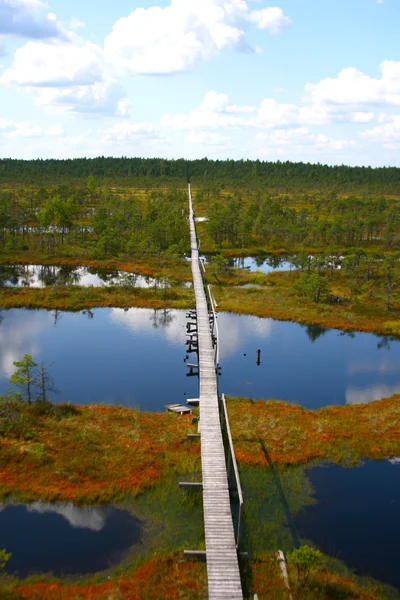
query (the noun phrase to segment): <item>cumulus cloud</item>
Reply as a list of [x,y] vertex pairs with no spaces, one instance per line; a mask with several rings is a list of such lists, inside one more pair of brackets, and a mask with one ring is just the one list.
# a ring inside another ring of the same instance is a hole
[[96,45],[74,35],[70,43],[57,43],[50,46],[43,42],[29,42],[18,48],[15,52],[12,66],[4,71],[0,81],[5,84],[32,87],[65,87],[73,85],[90,85],[102,79],[105,67],[105,60],[101,49]]
[[164,114],[161,119],[162,126],[168,129],[177,130],[190,130],[198,132],[211,129],[244,127],[243,126],[250,121],[247,115],[254,112],[256,108],[249,106],[237,106],[231,103],[227,94],[210,91],[205,96],[201,104],[187,113],[175,114]]
[[126,98],[123,86],[110,74],[111,70],[106,61],[102,49],[96,45],[70,32],[68,42],[58,41],[50,45],[44,42],[29,42],[16,50],[11,67],[5,70],[0,79],[0,83],[24,88],[33,96],[36,103],[47,108],[51,113],[96,114],[125,117],[130,115],[130,103]]
[[285,16],[282,9],[278,7],[270,7],[259,10],[255,10],[250,13],[249,18],[250,21],[256,24],[259,29],[268,30],[272,34],[277,34],[292,24],[292,20],[289,17]]
[[39,0],[0,0],[0,34],[7,36],[18,37],[30,39],[66,38],[65,33],[62,28],[58,23],[54,13],[49,13],[39,16],[36,13],[47,6]]
[[316,105],[347,106],[386,105],[400,105],[400,62],[385,60],[380,64],[381,78],[370,77],[353,67],[343,69],[336,78],[326,78],[316,84],[307,84],[306,89],[306,101]]
[[[0,83],[24,89],[34,97],[36,103],[46,107],[50,112],[82,114],[100,114],[129,117],[131,108],[119,80],[123,75],[148,74],[170,74],[188,70],[201,61],[208,60],[225,49],[241,51],[252,51],[245,38],[246,31],[251,24],[275,34],[289,24],[290,20],[279,7],[252,12],[246,0],[171,0],[167,7],[152,6],[147,9],[139,8],[116,22],[111,33],[104,39],[104,49],[80,37],[73,31],[61,30],[53,13],[43,15],[41,33],[32,25],[30,34],[25,36],[33,39],[15,51],[12,65],[3,72]],[[0,7],[8,13],[25,15],[21,22],[38,23],[33,11],[46,7],[40,0],[0,0]],[[231,114],[251,112],[252,108],[228,105],[225,97],[216,95],[205,100],[209,102],[221,102],[220,110],[214,106],[204,106],[199,109],[202,116],[216,112]],[[84,24],[73,18],[70,27],[75,30]],[[20,21],[9,15],[7,23]],[[9,31],[11,25],[2,24],[3,29]]]
[[383,125],[379,125],[360,134],[362,138],[363,137],[372,141],[382,142],[387,143],[400,141],[400,115],[395,115],[391,121]]
[[269,133],[258,133],[255,139],[262,144],[262,149],[267,150],[270,148],[278,148],[282,149],[287,148],[295,149],[299,150],[312,148],[316,151],[323,150],[336,151],[340,151],[346,148],[350,148],[356,145],[353,140],[335,139],[321,133],[317,134],[313,133],[306,127],[299,127],[290,129],[279,129]]
[[123,86],[115,80],[110,78],[95,83],[91,85],[72,85],[68,87],[59,87],[31,88],[30,90],[34,97],[37,104],[45,107],[50,113],[59,114],[100,115],[106,116],[123,117],[129,116],[130,112],[130,103],[125,97],[125,92]]
[[161,140],[165,139],[165,137],[157,127],[150,123],[140,123],[122,122],[116,124],[113,126],[104,130],[103,135],[102,143],[108,144],[111,143],[124,143],[136,142],[143,139],[150,141]]
[[11,139],[16,138],[25,138],[46,137],[44,136],[53,137],[63,135],[64,131],[63,127],[59,124],[45,128],[35,125],[29,122],[17,122],[0,119],[0,139],[3,138]]
[[229,140],[229,137],[218,133],[200,132],[194,131],[190,131],[187,137],[188,142],[192,144],[206,144],[211,146],[220,147],[226,148],[226,144]]
[[272,33],[277,33],[291,22],[278,7],[259,11],[251,11],[245,0],[171,0],[170,4],[163,8],[154,6],[147,9],[139,8],[116,22],[111,33],[106,37],[104,46],[107,57],[119,68],[120,72],[132,74],[171,74],[189,70],[199,62],[209,59],[217,55],[224,49],[231,49],[241,51],[252,51],[245,38],[246,29],[250,23],[255,23],[259,28],[268,30]]

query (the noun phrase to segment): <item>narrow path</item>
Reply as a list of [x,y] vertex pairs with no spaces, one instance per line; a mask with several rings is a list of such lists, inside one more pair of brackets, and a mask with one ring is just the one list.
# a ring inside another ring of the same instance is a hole
[[223,442],[218,402],[217,377],[215,367],[207,301],[201,273],[190,186],[189,184],[190,229],[191,243],[192,271],[196,301],[199,365],[201,445],[204,520],[209,600],[243,599],[231,510]]

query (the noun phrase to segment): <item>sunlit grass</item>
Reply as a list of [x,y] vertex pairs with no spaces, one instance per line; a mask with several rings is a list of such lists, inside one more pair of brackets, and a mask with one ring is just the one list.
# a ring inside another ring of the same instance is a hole
[[274,400],[264,401],[254,401],[243,398],[231,398],[228,403],[228,408],[237,459],[242,463],[252,465],[267,465],[269,461],[276,465],[304,464],[314,460],[328,460],[336,463],[353,464],[364,458],[381,459],[400,455],[400,396],[396,395],[391,398],[366,404],[339,406],[331,406],[314,411],[296,405]]
[[199,471],[199,446],[186,442],[186,434],[193,430],[189,417],[181,417],[168,413],[142,413],[138,410],[103,405],[82,407],[76,407],[76,414],[61,419],[45,415],[36,415],[34,404],[17,415],[7,412],[9,425],[2,419],[2,436],[0,440],[0,498],[10,497],[25,501],[33,501],[39,499],[46,501],[72,501],[79,504],[116,502],[135,495],[158,484],[163,478],[175,474]]

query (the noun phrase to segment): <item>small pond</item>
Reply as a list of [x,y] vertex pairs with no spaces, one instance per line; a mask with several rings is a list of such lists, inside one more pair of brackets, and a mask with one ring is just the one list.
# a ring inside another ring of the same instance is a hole
[[344,561],[348,567],[353,568],[358,575],[371,576],[383,582],[400,588],[400,571],[398,565],[398,541],[400,537],[400,522],[399,518],[400,498],[400,465],[397,460],[391,461],[367,461],[362,466],[349,469],[337,466],[320,466],[309,471],[308,475],[314,488],[316,503],[301,510],[294,520],[293,525],[299,537],[310,540],[325,553]]
[[198,548],[204,543],[204,537],[201,496],[196,494],[188,496],[179,490],[178,483],[184,475],[163,479],[158,486],[141,494],[130,501],[130,511],[112,506],[95,506],[79,507],[70,503],[49,504],[37,501],[31,504],[8,504],[0,505],[1,548],[5,548],[12,556],[6,567],[7,573],[12,573],[21,578],[33,573],[52,573],[56,575],[76,575],[104,570],[117,565],[124,560],[147,560],[156,552],[170,552],[183,547]]
[[[251,272],[259,271],[265,273],[280,271],[288,271],[297,269],[289,257],[283,257],[272,255],[262,255],[258,257],[233,257],[227,258],[228,265],[235,268],[245,269]],[[199,257],[206,263],[211,261],[214,255],[210,254],[204,254]],[[189,262],[191,259],[190,255],[186,255],[186,258]]]
[[[180,310],[120,309],[102,308],[78,313],[62,313],[55,311],[15,309],[3,312],[0,327],[0,393],[5,393],[9,386],[8,379],[14,371],[13,361],[19,360],[24,354],[32,354],[36,362],[55,362],[49,369],[60,392],[58,398],[80,404],[100,402],[138,406],[146,410],[163,410],[165,404],[184,403],[186,398],[198,397],[198,377],[188,377],[185,361],[186,311]],[[400,393],[400,341],[364,333],[344,334],[339,331],[243,315],[218,313],[220,337],[221,392],[255,398],[275,398],[299,403],[311,409],[332,404],[363,403]],[[196,354],[191,354],[189,362],[197,362]]]
[[[330,330],[314,326],[304,326],[294,323],[242,315],[219,313],[218,320],[220,335],[220,362],[222,366],[222,375],[220,379],[220,388],[225,394],[247,396],[255,399],[273,398],[296,402],[308,408],[316,408],[331,404],[358,404],[380,399],[400,392],[400,341],[364,333],[345,334],[337,330]],[[257,349],[261,349],[259,365]]]
[[[115,270],[111,271],[103,269],[90,267],[86,267],[43,265],[0,265],[0,284],[5,286],[41,288],[52,286],[69,286],[74,285],[86,287],[93,286],[97,287],[106,286],[125,285],[140,288],[147,288],[164,285],[164,281],[152,277],[139,275],[134,273]],[[190,287],[192,282],[183,282],[180,284]],[[172,282],[166,279],[166,285],[170,286]]]
[[140,407],[147,410],[164,410],[164,404],[185,402],[185,398],[197,397],[197,377],[186,377],[187,369],[184,360],[185,356],[186,324],[185,311],[167,310],[133,309],[126,310],[106,308],[74,313],[40,310],[15,309],[3,312],[3,320],[0,326],[0,393],[4,393],[9,386],[8,379],[14,370],[13,361],[18,360],[25,354],[32,354],[37,363],[55,361],[49,370],[60,393],[52,396],[54,400],[71,401],[78,404],[99,403],[118,404]]
[[126,511],[110,507],[81,508],[70,504],[48,504],[38,502],[28,505],[1,505],[0,512],[1,546],[13,554],[7,565],[7,571],[21,577],[25,577],[31,573],[50,572],[57,575],[93,573],[114,566],[123,560],[132,546],[141,543],[141,521]]
[[288,271],[296,269],[295,265],[290,261],[290,258],[273,255],[262,255],[258,257],[232,257],[227,261],[231,267],[245,269],[251,272],[255,272],[258,271],[263,273],[267,273],[279,271]]

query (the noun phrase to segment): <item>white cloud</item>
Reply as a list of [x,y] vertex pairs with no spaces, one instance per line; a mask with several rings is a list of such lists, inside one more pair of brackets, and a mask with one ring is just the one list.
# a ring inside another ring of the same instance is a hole
[[69,33],[69,42],[58,41],[50,43],[40,42],[29,42],[16,50],[12,66],[4,71],[0,79],[0,83],[26,89],[33,97],[37,105],[44,106],[50,113],[95,114],[125,117],[130,115],[130,103],[121,84],[110,74],[111,70],[100,47],[83,39],[74,33]]
[[75,31],[81,28],[85,27],[86,24],[82,21],[74,17],[72,17],[69,26],[71,30]]
[[212,146],[221,147],[226,148],[226,143],[230,140],[227,136],[216,133],[190,131],[186,139],[192,144],[206,144]]
[[383,125],[379,125],[360,134],[361,136],[372,141],[382,142],[387,143],[385,142],[400,141],[400,115],[395,115],[391,121]]
[[202,103],[196,108],[186,113],[172,115],[170,114],[164,114],[161,119],[162,126],[168,129],[177,130],[191,130],[199,132],[210,129],[231,128],[242,127],[249,123],[249,119],[246,115],[255,111],[254,107],[246,106],[240,107],[231,103],[227,94],[220,94],[214,91],[211,91],[206,94]]
[[82,147],[84,144],[86,140],[85,136],[81,135],[77,136],[66,136],[59,139],[58,142],[59,144],[70,147],[75,147],[77,146]]
[[224,49],[243,51],[252,51],[245,38],[246,29],[250,23],[256,23],[258,27],[268,29],[274,33],[289,24],[289,20],[280,9],[265,9],[261,11],[250,11],[246,0],[171,0],[170,4],[164,8],[154,6],[147,9],[139,8],[116,22],[111,33],[106,37],[104,46],[107,59],[114,63],[121,73],[136,74],[171,74],[189,70],[199,62],[209,59],[217,55]]
[[151,140],[163,140],[165,136],[160,131],[156,126],[150,123],[132,123],[124,121],[104,130],[103,133],[102,144],[119,143],[124,143],[136,142],[142,139]]
[[374,118],[374,113],[372,112],[367,112],[359,111],[353,113],[353,121],[356,123],[367,123],[371,122]]
[[297,106],[292,104],[280,104],[274,99],[270,98],[262,101],[260,108],[259,108],[256,120],[260,127],[273,127],[291,124],[295,123],[299,121],[299,110]]
[[12,66],[4,71],[1,77],[0,82],[5,84],[32,87],[65,87],[73,85],[89,85],[102,80],[105,67],[105,60],[101,48],[74,35],[70,43],[55,43],[50,45],[44,42],[28,42],[16,50]]
[[97,82],[91,85],[74,85],[67,87],[30,88],[30,91],[33,95],[37,104],[45,107],[50,113],[55,114],[104,115],[104,116],[125,117],[130,115],[130,102],[124,98],[125,93],[123,87],[116,81],[112,79],[105,79],[107,80]]
[[255,10],[250,13],[249,18],[250,21],[255,23],[259,29],[268,30],[272,34],[277,34],[292,24],[292,21],[289,17],[285,16],[282,9],[278,7],[270,7],[259,10]]
[[[290,21],[279,8],[251,11],[246,0],[173,0],[164,8],[154,6],[147,9],[139,8],[116,22],[112,31],[105,39],[103,48],[82,38],[72,31],[61,30],[53,13],[47,13],[45,17],[46,23],[50,24],[54,35],[38,35],[36,41],[29,41],[15,51],[12,65],[4,71],[0,78],[0,83],[24,89],[32,96],[37,104],[43,106],[51,113],[98,114],[126,117],[130,116],[131,106],[119,81],[120,77],[127,74],[168,74],[188,70],[200,61],[210,59],[224,49],[243,51],[251,50],[244,38],[250,23],[274,33]],[[202,122],[215,121],[215,127],[221,118],[230,126],[234,126],[240,119],[234,115],[253,112],[253,107],[229,105],[226,95],[211,94],[205,100],[205,104],[194,111],[189,119]],[[46,5],[39,0],[0,0],[0,6],[27,11],[42,10]],[[73,18],[69,26],[75,30],[85,24]],[[181,118],[176,114],[175,119],[178,128],[182,127]],[[219,118],[213,116],[218,113],[225,115]],[[213,105],[219,101],[220,107]]]
[[64,131],[62,125],[59,124],[45,128],[38,126],[28,122],[17,122],[0,119],[0,139],[5,138],[9,139],[18,138],[54,137],[63,135]]
[[385,60],[380,64],[381,75],[380,79],[371,77],[352,67],[343,69],[336,78],[327,78],[316,84],[307,84],[306,89],[306,102],[316,105],[321,105],[357,107],[371,105],[400,105],[400,62]]
[[0,34],[7,36],[31,39],[65,38],[65,33],[61,26],[57,23],[54,13],[48,13],[40,16],[35,14],[38,11],[42,12],[42,9],[46,8],[46,4],[38,0],[0,0]]
[[352,140],[334,139],[324,134],[315,134],[310,132],[308,128],[304,127],[299,127],[291,129],[279,129],[269,133],[258,133],[255,140],[261,142],[264,150],[271,148],[285,148],[289,147],[293,149],[295,148],[299,150],[312,147],[316,151],[321,150],[338,151],[355,146],[355,142]]

